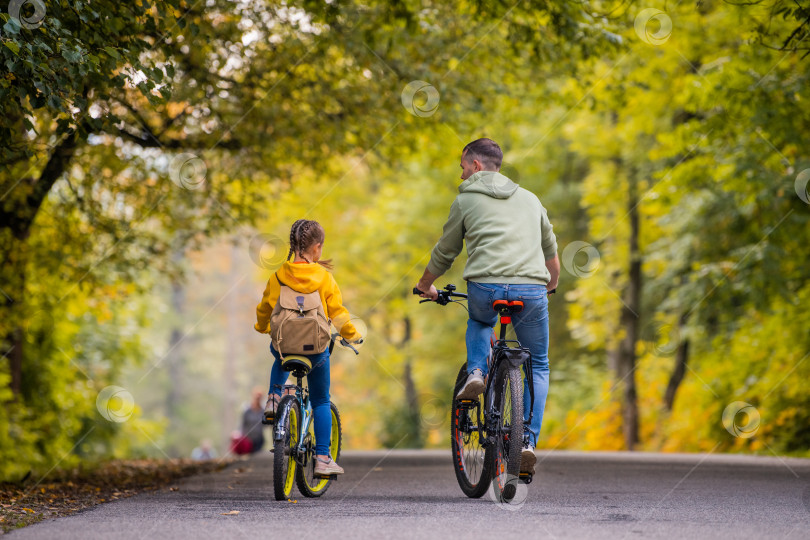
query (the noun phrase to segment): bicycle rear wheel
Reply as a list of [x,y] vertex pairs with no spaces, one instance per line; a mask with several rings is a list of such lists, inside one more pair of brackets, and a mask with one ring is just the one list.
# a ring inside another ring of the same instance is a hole
[[[314,425],[313,421],[305,440],[306,454],[303,459],[303,466],[298,467],[296,481],[299,489],[305,497],[319,497],[325,493],[333,480],[329,477],[323,477],[315,476],[314,471],[316,463]],[[335,463],[339,460],[342,438],[340,418],[337,407],[330,401],[332,425],[330,447],[330,454]]]
[[501,362],[495,374],[494,387],[494,401],[501,414],[498,424],[498,432],[494,434],[492,482],[495,498],[502,502],[509,502],[515,497],[519,480],[520,461],[523,441],[523,383],[520,369],[511,366],[506,362]]
[[273,479],[275,500],[285,500],[290,498],[296,474],[296,462],[294,454],[299,438],[299,428],[301,416],[298,401],[294,396],[285,396],[280,402],[275,416],[274,439],[274,470]]
[[471,498],[479,498],[488,490],[492,476],[490,469],[491,460],[487,454],[491,451],[483,447],[479,434],[480,400],[477,406],[471,406],[455,400],[455,396],[465,382],[468,375],[465,363],[460,369],[453,392],[451,411],[451,446],[455,473],[460,487],[464,494]]

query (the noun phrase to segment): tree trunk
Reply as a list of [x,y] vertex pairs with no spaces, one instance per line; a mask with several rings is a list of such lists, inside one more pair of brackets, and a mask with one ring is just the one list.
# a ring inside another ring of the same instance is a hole
[[635,373],[636,367],[636,344],[638,340],[638,333],[641,299],[642,276],[641,271],[641,259],[639,247],[639,222],[638,201],[635,179],[631,176],[628,203],[628,215],[630,222],[629,253],[630,261],[627,287],[623,293],[623,305],[620,317],[620,325],[624,332],[624,337],[616,349],[614,362],[617,378],[622,389],[622,412],[625,447],[629,450],[634,450],[639,440],[639,419]]
[[2,332],[0,345],[4,356],[8,358],[10,379],[9,385],[13,394],[13,399],[17,398],[22,390],[23,370],[23,359],[25,307],[25,288],[26,276],[25,272],[28,259],[27,248],[27,240],[31,226],[22,226],[18,223],[15,229],[0,232],[8,241],[2,252],[3,264],[0,284],[0,321]]
[[[240,346],[238,337],[241,320],[239,316],[240,311],[243,307],[238,304],[238,289],[229,291],[226,303],[226,342],[223,378],[224,385],[223,428],[223,435],[228,436],[231,430],[242,428],[242,411],[237,411],[237,405],[236,397],[237,391],[236,372],[238,368],[238,361],[240,354]],[[235,242],[231,247],[230,266],[227,283],[235,284],[240,278],[237,268],[240,252]]]
[[[672,411],[677,390],[685,375],[685,370],[687,365],[689,350],[689,339],[681,339],[677,349],[672,373],[667,386],[664,399],[667,410]],[[679,319],[679,329],[678,336],[682,335],[682,332],[688,316],[684,315]]]
[[[183,367],[185,359],[183,342],[183,324],[185,313],[185,289],[180,280],[176,279],[171,282],[171,298],[173,311],[172,315],[173,321],[170,336],[168,366],[169,386],[166,401],[167,418],[170,426],[180,426],[182,421],[180,411],[184,397],[183,372]],[[171,455],[178,455],[179,449],[176,439],[171,445],[170,450]],[[173,254],[173,258],[177,260],[183,257],[182,249],[176,249]]]
[[69,133],[54,149],[37,179],[27,178],[19,180],[5,176],[1,186],[5,199],[0,207],[0,242],[3,265],[0,271],[0,325],[0,345],[9,362],[10,387],[16,399],[22,390],[25,301],[25,282],[28,251],[27,241],[37,214],[52,186],[65,171],[75,152],[77,139],[75,133]]
[[[418,396],[412,374],[412,364],[410,356],[406,356],[403,377],[405,392],[406,408],[407,412],[406,419],[407,425],[406,434],[408,432],[409,446],[420,447],[423,445]],[[404,329],[404,333],[401,345],[403,348],[411,339],[411,331],[412,333],[411,321],[409,317],[403,318]]]

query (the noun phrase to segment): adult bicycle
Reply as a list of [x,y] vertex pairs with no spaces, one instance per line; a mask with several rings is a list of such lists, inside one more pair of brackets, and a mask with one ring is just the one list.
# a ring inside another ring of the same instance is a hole
[[[470,498],[480,498],[492,484],[496,499],[507,503],[514,498],[519,482],[531,483],[533,472],[519,472],[522,447],[528,440],[528,434],[524,434],[523,385],[521,367],[524,365],[530,393],[530,413],[526,425],[531,422],[534,399],[530,351],[515,340],[506,340],[506,333],[513,314],[523,311],[523,301],[495,300],[492,306],[499,315],[500,329],[491,339],[491,350],[487,360],[487,375],[482,399],[468,400],[455,398],[468,376],[466,361],[461,367],[454,386],[451,411],[451,444],[455,474],[461,490]],[[443,306],[452,303],[464,304],[460,301],[467,298],[466,294],[455,292],[456,286],[449,284],[439,291],[435,302]],[[419,289],[413,288],[413,294],[423,294]],[[419,303],[433,301],[426,298]]]
[[[280,400],[273,422],[273,450],[274,456],[273,479],[275,500],[285,500],[290,498],[294,482],[305,497],[321,497],[337,475],[315,475],[316,459],[313,414],[308,388],[303,388],[303,379],[312,370],[312,363],[306,356],[294,355],[285,355],[280,362],[283,370],[291,372],[297,383],[284,385],[286,395]],[[332,427],[331,431],[330,454],[335,462],[339,461],[342,438],[340,417],[336,405],[330,401]],[[330,355],[340,334],[333,333],[329,349]],[[359,354],[358,350],[341,337],[339,342]]]

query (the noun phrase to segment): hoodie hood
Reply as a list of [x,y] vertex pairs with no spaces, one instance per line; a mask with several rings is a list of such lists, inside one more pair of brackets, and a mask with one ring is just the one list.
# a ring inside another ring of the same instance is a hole
[[478,171],[460,184],[458,189],[460,193],[481,193],[497,199],[507,199],[513,195],[518,188],[517,184],[513,182],[507,177],[498,172],[490,171]]
[[289,261],[285,261],[277,272],[278,277],[281,282],[296,291],[305,294],[316,291],[327,278],[328,274],[327,270],[319,264],[315,263],[293,263]]

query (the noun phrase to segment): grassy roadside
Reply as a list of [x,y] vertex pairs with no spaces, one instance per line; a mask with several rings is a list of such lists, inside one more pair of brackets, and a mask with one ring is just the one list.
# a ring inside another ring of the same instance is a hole
[[170,460],[132,460],[107,462],[91,469],[59,471],[49,474],[47,479],[37,480],[32,479],[19,483],[0,483],[0,535],[10,531],[46,519],[65,516],[99,504],[162,488],[182,478],[193,475],[221,470],[234,460],[193,461],[189,459]]

